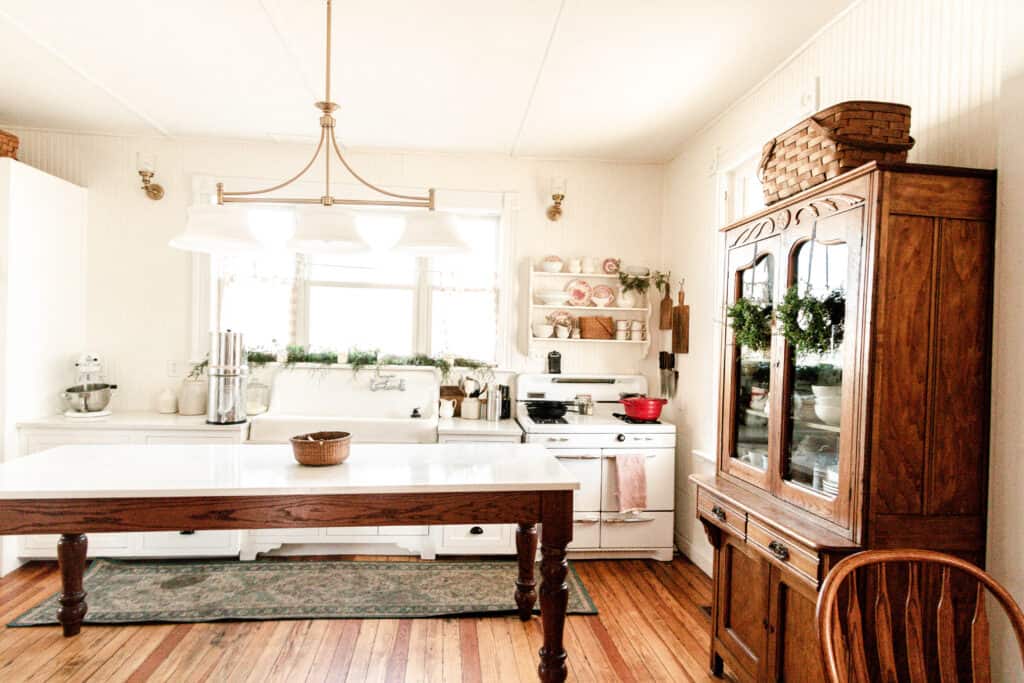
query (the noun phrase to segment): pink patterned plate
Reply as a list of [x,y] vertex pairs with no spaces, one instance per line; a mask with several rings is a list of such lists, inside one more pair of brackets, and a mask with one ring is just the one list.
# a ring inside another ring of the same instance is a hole
[[608,258],[603,261],[602,269],[605,274],[617,274],[620,269],[620,260],[615,258]]
[[572,279],[566,286],[565,290],[569,295],[569,303],[573,306],[589,306],[591,302],[592,289],[591,285],[584,280],[580,279]]
[[611,287],[601,284],[603,285],[598,285],[593,288],[591,299],[594,304],[601,307],[611,306],[615,300],[615,295]]

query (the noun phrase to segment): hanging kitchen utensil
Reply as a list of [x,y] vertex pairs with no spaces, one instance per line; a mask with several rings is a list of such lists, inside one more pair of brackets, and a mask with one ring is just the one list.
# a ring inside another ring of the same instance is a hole
[[673,317],[673,304],[670,292],[670,283],[665,283],[664,295],[660,302],[659,330],[671,330]]
[[678,299],[679,305],[674,308],[673,313],[672,338],[672,353],[688,353],[689,347],[689,306],[685,304],[685,295],[684,291],[685,279],[680,281],[680,287],[678,295]]

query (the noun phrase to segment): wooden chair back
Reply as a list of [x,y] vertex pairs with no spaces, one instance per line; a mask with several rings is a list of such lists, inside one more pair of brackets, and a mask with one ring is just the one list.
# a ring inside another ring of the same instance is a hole
[[872,550],[853,555],[840,561],[827,576],[817,602],[817,628],[824,666],[831,683],[848,683],[879,680],[886,683],[972,680],[979,683],[991,681],[989,630],[990,621],[986,611],[986,593],[990,593],[1005,612],[1014,631],[1020,652],[1024,658],[1024,614],[1005,588],[978,567],[962,559],[938,552],[919,550]]

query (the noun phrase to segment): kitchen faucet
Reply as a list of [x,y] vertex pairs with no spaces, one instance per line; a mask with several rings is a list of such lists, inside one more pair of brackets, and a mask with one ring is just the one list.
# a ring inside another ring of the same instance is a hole
[[404,392],[406,389],[406,383],[405,379],[396,379],[396,375],[382,375],[378,371],[374,379],[371,380],[369,387],[371,391],[400,391]]

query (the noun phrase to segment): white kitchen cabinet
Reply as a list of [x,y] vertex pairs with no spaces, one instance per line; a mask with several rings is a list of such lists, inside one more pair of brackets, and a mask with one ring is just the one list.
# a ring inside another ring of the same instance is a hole
[[[438,554],[453,555],[503,555],[515,553],[515,525],[436,525],[429,529]],[[522,432],[514,421],[504,420],[498,424],[482,420],[478,421],[455,420],[440,424],[439,443],[478,443],[483,444],[506,443],[521,443]],[[450,431],[445,428],[446,425],[461,425],[466,433],[458,433],[458,427],[453,427]]]
[[[238,444],[245,440],[247,426],[211,426],[205,424],[205,418],[149,413],[116,413],[110,417],[99,420],[82,421],[58,416],[18,423],[20,455],[27,455],[65,445],[182,444]],[[88,557],[230,557],[239,554],[241,531],[182,531],[127,533],[97,533],[88,535]],[[20,559],[56,559],[57,534],[19,536],[18,555]]]

